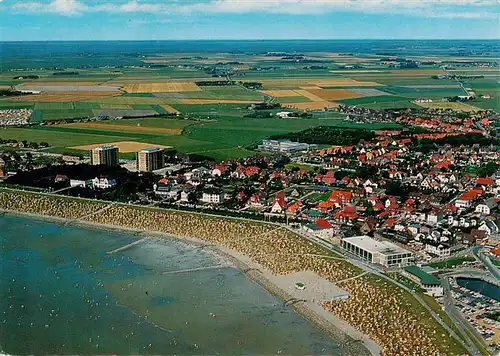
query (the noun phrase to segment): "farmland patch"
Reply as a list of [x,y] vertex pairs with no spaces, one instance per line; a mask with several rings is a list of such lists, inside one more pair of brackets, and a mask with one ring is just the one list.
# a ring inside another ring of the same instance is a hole
[[68,102],[88,100],[94,100],[102,98],[111,97],[119,95],[119,92],[63,92],[59,93],[45,93],[34,95],[29,95],[14,97],[11,98],[11,100],[27,101],[46,102]]
[[119,148],[120,153],[132,153],[137,152],[144,149],[157,147],[158,148],[170,148],[169,146],[165,146],[147,143],[138,142],[132,141],[120,141],[118,142],[104,143],[88,145],[70,147],[68,148],[80,150],[85,150],[89,151],[95,148],[105,145],[115,146]]
[[147,83],[129,84],[125,84],[123,88],[126,92],[131,93],[151,93],[174,92],[180,92],[199,91],[203,90],[193,82],[167,82],[165,83]]
[[209,99],[179,99],[181,100],[181,104],[194,105],[215,104],[250,104],[258,102],[258,100],[241,100]]
[[[341,89],[321,89],[315,90],[311,89],[306,91],[318,97],[323,100],[330,101],[342,100],[346,99],[357,98],[361,96],[360,94],[356,92],[351,90]],[[305,96],[307,95],[302,94]]]
[[64,127],[87,129],[92,129],[106,131],[114,131],[120,133],[155,134],[180,135],[182,132],[182,128],[162,128],[154,127],[140,126],[141,124],[137,122],[137,126],[132,126],[113,124],[107,124],[96,122],[89,122],[85,123],[75,123],[60,125]]
[[18,86],[17,88],[21,90],[37,91],[46,92],[108,92],[119,92],[120,88],[119,87],[111,86],[84,85],[75,85],[72,83],[66,83],[66,85],[40,85],[34,86],[28,85]]
[[152,110],[135,110],[113,109],[94,109],[93,111],[94,115],[98,116],[121,117],[132,117],[151,116],[159,114],[156,111]]
[[415,102],[416,105],[426,108],[435,109],[451,109],[455,111],[462,111],[466,112],[479,111],[482,110],[478,108],[468,104],[459,102],[443,102],[421,103],[417,103]]
[[376,89],[370,88],[356,88],[352,89],[348,89],[360,95],[361,96],[366,97],[377,96],[388,95],[388,93],[387,92]]

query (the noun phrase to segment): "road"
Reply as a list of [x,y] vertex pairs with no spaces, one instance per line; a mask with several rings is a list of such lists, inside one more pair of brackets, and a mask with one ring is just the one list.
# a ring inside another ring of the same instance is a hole
[[500,279],[500,273],[498,268],[491,262],[490,258],[486,255],[479,249],[473,251],[475,258],[479,260],[489,271],[492,275],[498,279]]
[[476,329],[470,324],[456,307],[453,298],[451,294],[451,290],[450,285],[448,279],[448,275],[441,275],[440,278],[444,291],[443,301],[444,303],[444,309],[447,314],[451,319],[455,325],[459,330],[461,334],[466,340],[469,345],[472,345],[474,350],[473,355],[481,355],[470,336],[471,335],[475,339],[477,343],[481,344],[486,350],[487,348],[482,338],[478,333]]

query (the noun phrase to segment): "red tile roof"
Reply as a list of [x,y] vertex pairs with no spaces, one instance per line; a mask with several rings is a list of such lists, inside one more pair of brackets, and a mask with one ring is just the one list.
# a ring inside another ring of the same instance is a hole
[[479,185],[492,186],[494,184],[493,179],[489,178],[485,178],[479,177],[476,180],[476,184]]
[[319,219],[317,220],[316,221],[316,225],[321,228],[326,229],[332,228],[332,226],[327,220],[323,219]]

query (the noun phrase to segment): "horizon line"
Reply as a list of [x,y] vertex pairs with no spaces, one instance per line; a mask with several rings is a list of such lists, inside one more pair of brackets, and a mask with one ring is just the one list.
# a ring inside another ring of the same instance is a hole
[[276,39],[268,38],[264,39],[252,38],[230,39],[232,38],[209,39],[203,38],[192,38],[188,39],[104,39],[106,40],[98,39],[80,39],[36,40],[0,40],[0,43],[29,42],[111,42],[109,41],[118,42],[140,42],[153,41],[157,42],[168,41],[214,41],[499,41],[500,45],[500,38],[473,38],[475,39],[467,38],[415,38],[411,39],[405,38],[335,38],[327,39],[323,38],[319,39],[311,38],[289,38],[285,39],[275,38]]

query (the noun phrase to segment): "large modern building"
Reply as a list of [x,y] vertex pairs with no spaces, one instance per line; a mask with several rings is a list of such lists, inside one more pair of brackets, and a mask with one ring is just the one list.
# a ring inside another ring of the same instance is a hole
[[159,148],[148,148],[140,151],[136,153],[136,167],[138,171],[145,172],[151,172],[163,168],[165,164],[164,150]]
[[342,239],[341,244],[342,248],[362,259],[371,263],[378,264],[388,267],[403,267],[408,265],[413,262],[414,258],[413,254],[409,251],[389,242],[376,240],[368,236],[356,236]]
[[91,165],[98,165],[115,166],[119,165],[119,148],[115,146],[99,146],[101,147],[94,148],[91,152]]
[[311,145],[304,143],[297,142],[293,142],[288,140],[276,140],[266,139],[261,143],[263,144],[258,146],[259,150],[268,152],[291,153],[303,151],[306,151],[317,148],[317,145]]

